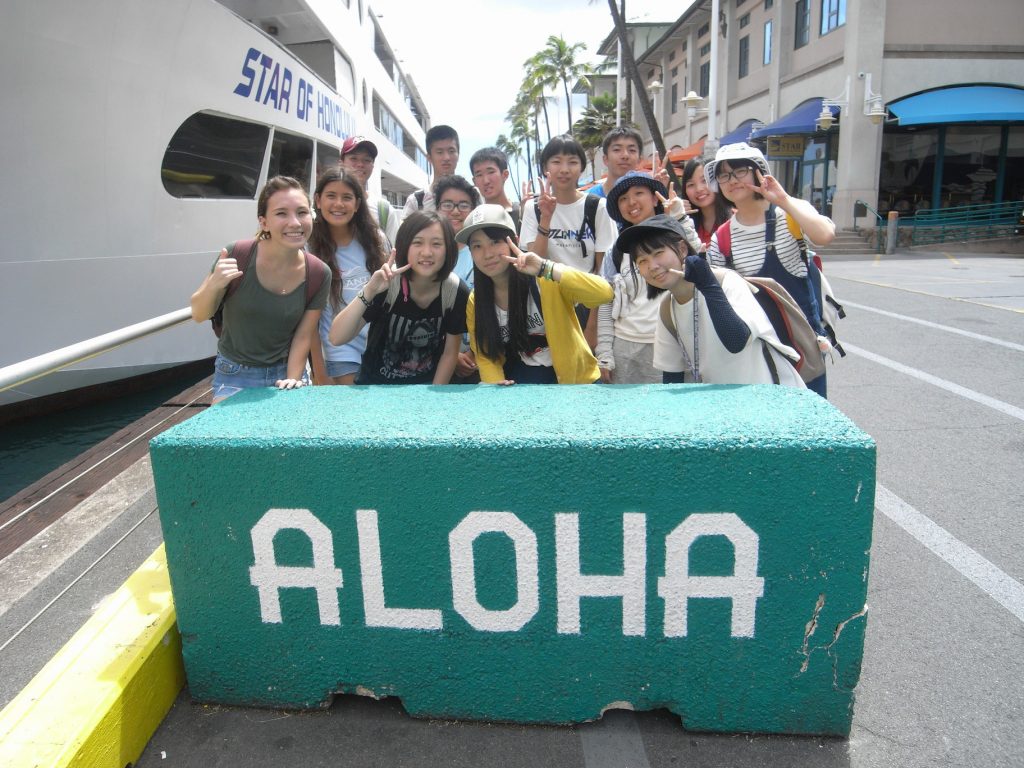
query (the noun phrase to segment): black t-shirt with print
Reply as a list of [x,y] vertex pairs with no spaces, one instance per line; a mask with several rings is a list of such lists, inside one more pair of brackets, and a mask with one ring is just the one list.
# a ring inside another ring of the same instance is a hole
[[410,297],[407,301],[401,292],[390,311],[385,311],[384,303],[386,291],[376,295],[362,316],[370,325],[357,384],[431,384],[445,346],[446,334],[460,335],[466,332],[466,308],[470,291],[467,285],[462,281],[452,309],[443,318],[440,294],[426,309],[421,308]]

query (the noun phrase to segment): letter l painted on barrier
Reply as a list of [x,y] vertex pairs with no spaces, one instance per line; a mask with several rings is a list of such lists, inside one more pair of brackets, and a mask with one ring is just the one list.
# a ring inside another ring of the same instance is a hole
[[575,513],[559,513],[555,515],[557,603],[558,607],[557,630],[559,634],[577,634],[581,633],[580,618],[580,601],[582,597],[622,597],[622,634],[629,636],[645,636],[646,625],[646,515],[639,513],[623,513],[623,572],[621,576],[601,575],[585,575],[581,573],[579,537],[579,515]]
[[357,510],[356,514],[365,618],[367,626],[372,626],[405,629],[438,630],[443,628],[442,612],[435,609],[420,609],[388,608],[385,603],[377,510]]

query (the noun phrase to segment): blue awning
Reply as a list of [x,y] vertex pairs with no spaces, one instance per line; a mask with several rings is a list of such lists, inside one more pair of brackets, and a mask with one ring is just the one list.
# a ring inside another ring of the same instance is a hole
[[887,108],[897,118],[899,126],[907,126],[931,124],[1013,122],[1024,121],[1024,89],[1004,86],[988,85],[972,85],[947,87],[913,95],[890,103]]
[[[774,122],[756,131],[752,132],[750,138],[755,139],[771,136],[798,134],[814,134],[817,130],[815,123],[822,110],[823,98],[813,98],[803,103],[787,114]],[[839,116],[839,108],[831,105],[830,110],[834,118]]]
[[718,145],[723,146],[734,143],[747,142],[749,141],[754,124],[759,121],[755,119],[749,119],[743,122],[732,131],[721,137]]

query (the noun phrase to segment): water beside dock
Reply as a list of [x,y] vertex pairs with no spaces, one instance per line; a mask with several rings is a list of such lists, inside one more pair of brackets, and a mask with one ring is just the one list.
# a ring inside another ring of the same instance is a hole
[[0,428],[0,501],[9,499],[62,465],[87,451],[197,382],[199,377],[191,373],[144,391],[10,423]]

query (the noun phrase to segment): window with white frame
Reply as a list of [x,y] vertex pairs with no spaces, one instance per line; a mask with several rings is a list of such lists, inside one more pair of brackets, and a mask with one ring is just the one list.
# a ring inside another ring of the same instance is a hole
[[764,36],[763,41],[764,45],[763,50],[763,64],[768,65],[771,63],[772,55],[773,20],[768,20],[764,26]]

